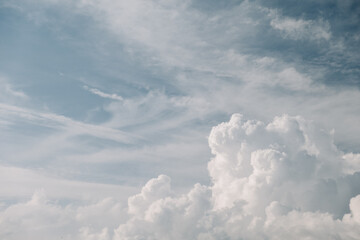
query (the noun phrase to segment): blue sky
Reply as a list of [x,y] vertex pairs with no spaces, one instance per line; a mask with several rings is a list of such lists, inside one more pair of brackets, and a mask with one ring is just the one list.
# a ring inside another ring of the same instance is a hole
[[[324,147],[327,156],[352,160],[346,171],[357,172],[360,148],[360,83],[359,76],[360,46],[359,3],[350,0],[342,1],[237,1],[163,0],[146,1],[46,0],[14,1],[0,2],[0,127],[1,131],[0,160],[1,181],[0,200],[4,213],[15,204],[19,204],[44,193],[50,201],[56,202],[62,207],[69,203],[81,206],[110,197],[126,205],[126,199],[140,190],[148,180],[164,174],[171,178],[172,190],[177,194],[186,193],[196,183],[213,187],[214,201],[218,177],[212,171],[209,161],[219,154],[208,141],[209,134],[222,122],[228,122],[233,113],[241,113],[245,119],[256,119],[269,125],[278,116],[293,116],[302,131],[306,129],[300,119],[304,119],[331,133],[327,138],[313,133],[314,142],[332,142],[337,154]],[[99,230],[102,237],[125,239],[112,232],[116,227],[114,222],[107,235]],[[75,229],[65,228],[63,234],[84,233]],[[303,149],[310,149],[310,141],[305,133]],[[346,198],[347,210],[350,198],[356,196],[355,191]],[[21,239],[13,231],[10,239]],[[9,226],[0,235],[11,231]],[[224,153],[224,159],[233,155]],[[342,214],[329,210],[329,214]]]

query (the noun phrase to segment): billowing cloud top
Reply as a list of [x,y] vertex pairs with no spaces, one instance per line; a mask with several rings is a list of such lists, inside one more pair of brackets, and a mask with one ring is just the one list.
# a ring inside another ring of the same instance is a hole
[[[360,237],[358,216],[360,211],[360,189],[358,185],[360,178],[360,169],[354,169],[354,174],[346,174],[347,163],[343,158],[344,154],[335,147],[331,134],[298,116],[292,117],[285,115],[276,118],[267,125],[260,121],[246,120],[239,114],[234,114],[229,121],[220,124],[212,129],[209,138],[209,145],[214,156],[207,167],[212,180],[211,186],[202,186],[198,184],[187,194],[176,197],[171,194],[169,186],[169,178],[163,175],[149,181],[139,194],[129,199],[129,208],[130,220],[120,226],[115,232],[115,239],[288,239],[356,239]],[[351,161],[359,161],[353,157]]]
[[[254,120],[247,120],[240,114],[233,114],[230,120],[213,127],[209,137],[209,145],[214,156],[208,164],[208,170],[212,181],[210,185],[195,184],[188,193],[180,194],[172,190],[169,176],[162,175],[148,181],[139,193],[129,198],[126,207],[111,199],[105,199],[93,205],[77,207],[69,205],[64,207],[49,202],[43,192],[36,192],[29,202],[10,206],[2,211],[1,219],[1,233],[9,232],[11,239],[19,239],[22,235],[13,230],[15,225],[28,231],[29,236],[41,239],[41,234],[54,228],[67,233],[64,239],[112,239],[116,240],[131,239],[289,239],[360,239],[360,171],[358,154],[345,154],[337,149],[333,142],[333,134],[299,116],[293,117],[286,115],[275,117],[273,121],[267,124]],[[27,229],[34,225],[39,226],[34,230]]]

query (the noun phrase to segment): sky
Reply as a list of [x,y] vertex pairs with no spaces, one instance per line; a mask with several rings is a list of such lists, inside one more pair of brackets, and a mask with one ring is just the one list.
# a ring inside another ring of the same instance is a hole
[[33,239],[85,239],[90,240],[163,239],[360,239],[360,3],[355,0],[222,0],[115,0],[8,0],[0,3],[0,238],[8,240]]

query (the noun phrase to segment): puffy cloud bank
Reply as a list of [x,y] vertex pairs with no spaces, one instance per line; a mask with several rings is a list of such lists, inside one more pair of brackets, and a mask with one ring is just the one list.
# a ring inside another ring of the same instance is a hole
[[125,207],[113,200],[106,199],[96,204],[79,207],[71,206],[61,207],[53,203],[49,203],[42,194],[36,193],[29,202],[10,206],[3,210],[0,219],[0,234],[8,239],[19,239],[24,236],[10,227],[15,224],[30,236],[40,239],[42,235],[62,228],[70,233],[62,235],[64,239],[111,239],[115,240],[132,239],[360,239],[360,154],[344,153],[333,144],[333,134],[298,116],[294,117],[286,115],[275,117],[273,121],[267,124],[254,120],[245,120],[241,114],[234,114],[229,121],[213,127],[209,137],[209,145],[214,156],[208,164],[208,169],[212,182],[210,186],[197,184],[186,194],[176,194],[171,188],[170,177],[162,175],[148,181],[139,193],[129,198]]

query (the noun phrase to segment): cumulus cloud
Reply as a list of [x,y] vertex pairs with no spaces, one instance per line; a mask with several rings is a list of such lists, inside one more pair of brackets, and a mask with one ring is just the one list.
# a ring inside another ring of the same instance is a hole
[[[269,123],[256,120],[247,120],[240,114],[234,114],[228,122],[224,122],[212,128],[208,140],[213,157],[207,166],[211,180],[210,186],[197,184],[187,193],[179,194],[172,190],[170,177],[162,175],[147,182],[139,193],[128,198],[127,206],[123,206],[113,199],[109,198],[94,203],[76,207],[72,205],[62,206],[47,199],[43,192],[36,192],[28,202],[8,206],[1,212],[1,235],[20,240],[24,233],[37,237],[48,234],[54,229],[68,233],[65,239],[183,239],[358,239],[360,235],[360,198],[358,154],[341,152],[334,144],[332,133],[299,116],[284,115],[276,117]],[[19,232],[10,227],[9,223],[18,223],[23,230]]]
[[[263,216],[265,207],[274,201],[278,201],[284,206],[305,211],[319,210],[338,215],[345,214],[341,211],[348,203],[348,199],[340,199],[336,205],[324,206],[319,191],[327,192],[334,201],[339,197],[336,192],[340,191],[337,185],[342,182],[345,175],[341,167],[343,165],[342,154],[333,144],[332,135],[308,122],[301,117],[292,117],[285,115],[276,118],[270,123],[266,125],[258,121],[245,121],[241,115],[235,113],[230,121],[213,128],[209,138],[209,144],[215,156],[209,163],[209,173],[213,180],[213,196],[216,209],[235,205],[237,201],[246,201],[245,209],[252,214],[256,212],[258,216]],[[353,197],[357,194],[357,190],[349,188]],[[356,181],[355,175],[348,180]]]
[[83,239],[110,240],[110,234],[108,228],[114,228],[116,224],[122,221],[123,213],[123,209],[119,203],[110,198],[102,200],[93,204],[89,203],[82,206],[70,205],[63,206],[58,203],[53,201],[48,198],[43,190],[35,192],[29,201],[22,203],[14,204],[1,211],[0,218],[0,235],[2,239],[65,239]]
[[350,174],[341,167],[347,164],[342,158],[344,154],[333,144],[332,134],[299,116],[294,117],[283,115],[266,124],[260,121],[246,120],[239,114],[234,114],[228,122],[224,122],[213,128],[209,137],[209,145],[215,157],[209,162],[208,169],[212,182],[211,186],[196,185],[187,195],[173,197],[169,189],[169,178],[162,175],[149,181],[139,194],[129,199],[130,220],[116,230],[115,239],[237,239],[282,239],[286,238],[297,239],[358,239],[360,233],[355,226],[359,225],[358,217],[359,189],[356,185],[360,173]]
[[345,162],[343,166],[343,171],[348,174],[353,174],[359,171],[360,171],[360,154],[349,153],[344,155],[343,154],[343,159]]

